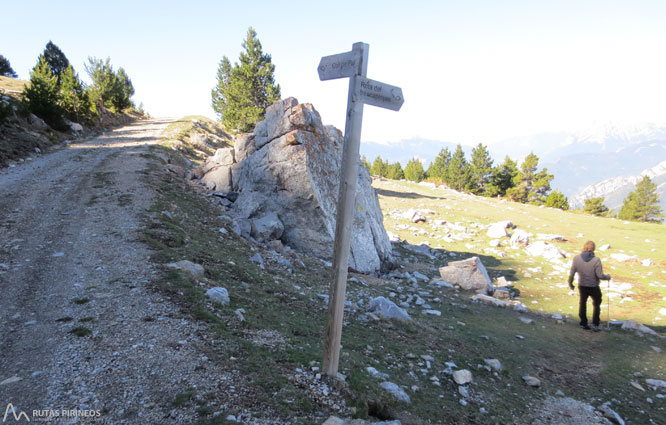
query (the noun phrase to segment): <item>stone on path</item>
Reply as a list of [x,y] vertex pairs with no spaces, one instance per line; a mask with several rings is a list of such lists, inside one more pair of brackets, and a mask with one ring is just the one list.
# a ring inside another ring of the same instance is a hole
[[630,330],[635,331],[641,333],[657,336],[657,332],[646,326],[642,324],[632,321],[628,320],[623,322],[621,328],[625,330]]

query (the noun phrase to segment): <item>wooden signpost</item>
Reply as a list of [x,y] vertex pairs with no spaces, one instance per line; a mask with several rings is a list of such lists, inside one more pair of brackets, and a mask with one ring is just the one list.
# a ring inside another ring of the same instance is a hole
[[342,163],[341,167],[337,208],[333,266],[334,276],[329,291],[329,300],[324,340],[323,372],[330,376],[337,376],[339,360],[349,256],[351,243],[351,230],[353,219],[358,170],[359,152],[363,110],[363,105],[367,104],[398,111],[404,102],[402,90],[398,87],[372,80],[366,77],[367,71],[369,45],[361,42],[353,44],[351,51],[321,58],[318,68],[318,73],[321,81],[340,78],[350,78],[349,85]]

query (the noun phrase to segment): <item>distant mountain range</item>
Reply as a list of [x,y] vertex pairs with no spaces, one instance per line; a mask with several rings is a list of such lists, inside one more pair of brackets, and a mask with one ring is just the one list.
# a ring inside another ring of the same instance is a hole
[[648,176],[657,186],[657,193],[659,194],[661,209],[666,212],[666,160],[656,166],[645,170],[638,175],[624,176],[617,177],[605,180],[586,187],[568,200],[572,208],[583,207],[585,199],[597,197],[604,197],[604,203],[610,210],[617,210],[621,207],[624,200],[629,193],[635,190],[637,183],[642,180],[644,176]]
[[[533,151],[539,158],[539,168],[546,167],[555,177],[551,187],[561,190],[566,196],[572,198],[591,185],[610,179],[623,176],[636,176],[666,160],[666,127],[654,124],[628,125],[600,124],[578,132],[557,132],[543,133],[531,136],[513,138],[490,145],[489,149],[495,163],[501,163],[506,155],[521,162],[526,155]],[[390,162],[400,161],[403,166],[412,158],[416,157],[424,161],[426,167],[436,156],[442,148],[448,147],[451,151],[455,150],[457,143],[414,138],[387,145],[369,142],[361,143],[361,152],[371,163],[377,155]],[[463,146],[469,160],[473,147]],[[666,196],[661,196],[662,202]]]

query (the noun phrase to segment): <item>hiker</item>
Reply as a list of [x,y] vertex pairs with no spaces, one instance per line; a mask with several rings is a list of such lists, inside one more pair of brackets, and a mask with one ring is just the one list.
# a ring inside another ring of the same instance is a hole
[[[574,274],[578,272],[579,302],[579,308],[580,326],[586,330],[592,329],[596,332],[600,331],[600,307],[602,300],[602,294],[599,286],[600,280],[610,280],[612,276],[603,273],[601,262],[599,258],[594,256],[595,244],[593,241],[587,241],[584,245],[582,253],[574,258],[568,280],[569,286],[573,291],[574,287],[573,283]],[[586,306],[588,297],[591,297],[593,301],[593,328],[588,325]]]

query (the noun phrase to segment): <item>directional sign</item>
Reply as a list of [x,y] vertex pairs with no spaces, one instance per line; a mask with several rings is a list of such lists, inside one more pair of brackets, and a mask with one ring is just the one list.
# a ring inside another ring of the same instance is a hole
[[322,81],[341,78],[346,78],[358,74],[361,60],[361,54],[359,50],[354,50],[348,52],[322,57],[318,67],[318,72],[320,80]]
[[356,77],[355,94],[360,102],[371,105],[397,111],[399,110],[404,102],[404,99],[401,88],[363,77]]

